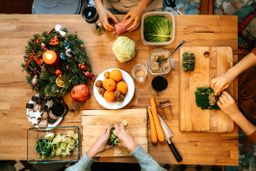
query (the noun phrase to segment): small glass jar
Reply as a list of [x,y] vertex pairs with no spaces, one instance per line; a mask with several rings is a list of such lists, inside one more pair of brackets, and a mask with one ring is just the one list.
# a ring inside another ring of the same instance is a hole
[[158,48],[153,50],[149,53],[148,62],[148,66],[149,72],[153,75],[165,75],[169,73],[175,66],[175,62],[174,58],[170,57],[170,51],[166,49]]
[[141,83],[145,81],[147,74],[147,66],[144,64],[137,64],[133,66],[132,71],[132,75],[135,79],[137,81]]

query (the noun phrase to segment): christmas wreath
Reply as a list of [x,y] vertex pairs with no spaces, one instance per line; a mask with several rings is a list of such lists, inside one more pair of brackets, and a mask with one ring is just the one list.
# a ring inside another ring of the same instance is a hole
[[40,94],[46,97],[59,97],[63,96],[69,92],[77,85],[86,83],[88,79],[93,79],[94,75],[92,74],[88,56],[86,54],[83,41],[78,38],[76,34],[69,34],[66,28],[62,29],[61,25],[56,25],[54,29],[49,32],[44,32],[40,35],[41,34],[35,34],[32,39],[28,41],[28,44],[26,48],[24,59],[24,63],[22,63],[22,67],[27,73],[27,81],[31,84],[32,88]]

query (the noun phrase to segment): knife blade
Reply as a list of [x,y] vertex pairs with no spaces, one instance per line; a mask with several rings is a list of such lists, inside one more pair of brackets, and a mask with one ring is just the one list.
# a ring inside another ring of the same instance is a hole
[[160,121],[164,132],[165,134],[166,141],[174,156],[176,158],[177,162],[181,162],[183,160],[181,156],[173,142],[172,142],[171,138],[173,135],[172,131],[170,129],[166,123],[165,122],[159,114],[158,116]]

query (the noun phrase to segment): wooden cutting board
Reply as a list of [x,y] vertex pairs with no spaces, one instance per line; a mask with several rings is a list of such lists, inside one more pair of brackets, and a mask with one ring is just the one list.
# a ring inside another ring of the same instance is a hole
[[[109,126],[113,123],[121,123],[125,119],[128,123],[127,130],[133,135],[135,139],[142,147],[146,152],[148,148],[147,143],[147,116],[146,109],[142,109],[134,109],[112,110],[83,110],[82,113],[83,138],[82,145],[83,154],[85,154],[88,149],[95,141],[102,132]],[[101,157],[122,156],[130,156],[130,153],[124,147],[116,146],[98,155]]]
[[[210,47],[204,46],[200,47],[197,46],[193,47],[185,47],[181,48],[180,53],[180,131],[195,131],[218,132],[230,132],[234,129],[234,124],[232,120],[224,113],[220,110],[203,110],[196,105],[194,93],[197,87],[210,86],[211,79],[228,70],[233,64],[233,56],[231,47],[222,46],[216,47]],[[195,53],[195,70],[191,72],[184,72],[182,68],[182,54],[185,52]],[[233,95],[233,84],[228,90]],[[206,51],[209,55],[204,55]]]

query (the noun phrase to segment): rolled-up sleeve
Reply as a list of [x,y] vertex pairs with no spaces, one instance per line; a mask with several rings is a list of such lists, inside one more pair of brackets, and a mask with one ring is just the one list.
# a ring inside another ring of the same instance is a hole
[[139,146],[132,152],[132,156],[137,159],[140,166],[141,167],[141,171],[167,171],[167,170],[160,166],[149,154],[145,152],[141,146]]
[[65,169],[65,171],[91,171],[91,169],[90,169],[93,162],[93,160],[91,159],[86,155],[82,157],[79,162],[76,163],[76,164]]

